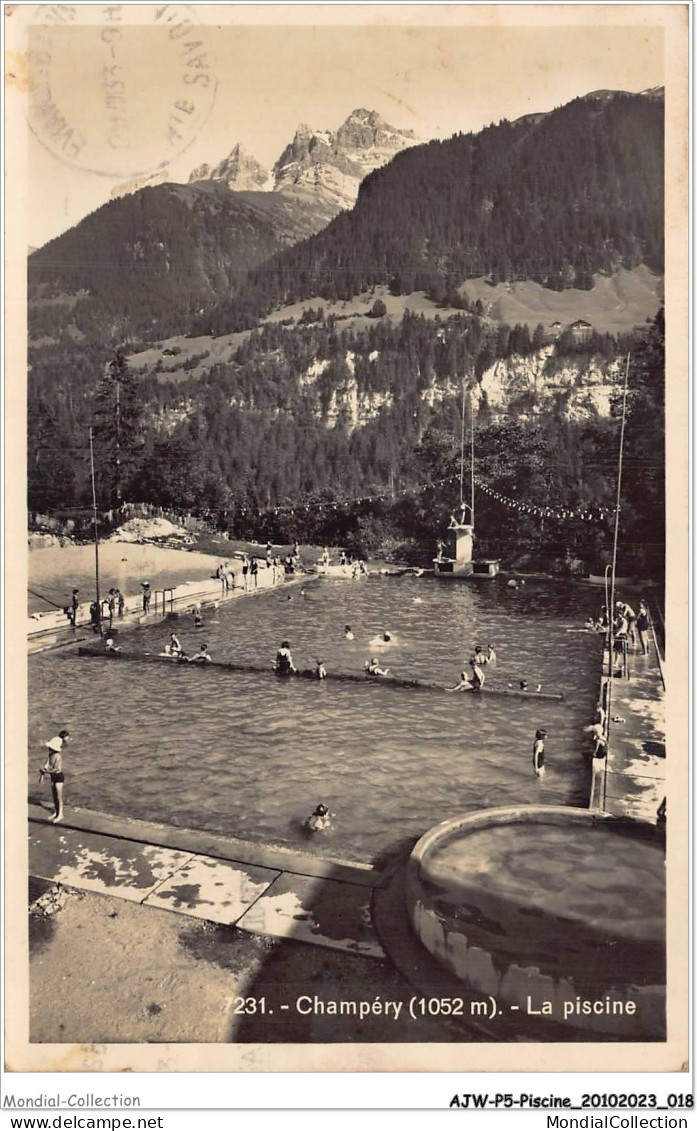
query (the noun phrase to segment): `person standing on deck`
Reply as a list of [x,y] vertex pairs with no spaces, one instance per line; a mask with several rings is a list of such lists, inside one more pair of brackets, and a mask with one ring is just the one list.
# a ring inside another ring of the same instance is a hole
[[648,635],[650,624],[648,606],[643,599],[640,603],[635,626],[639,636],[639,640],[641,647],[642,655],[648,655],[649,649],[649,639]]
[[151,599],[151,591],[149,581],[145,581],[141,583],[141,587],[142,605],[143,613],[147,615],[149,610]]
[[119,619],[123,619],[125,607],[125,600],[124,596],[118,587],[115,591],[116,595],[118,614]]
[[258,586],[258,562],[256,557],[252,557],[250,568],[250,571],[252,583],[252,586],[255,590]]
[[242,566],[243,584],[244,590],[247,591],[248,589],[249,575],[249,556],[245,553],[242,560],[243,564]]
[[70,742],[70,734],[68,730],[61,730],[58,734],[45,743],[49,753],[44,767],[39,771],[41,781],[46,774],[50,775],[55,813],[48,819],[53,823],[57,823],[63,820],[63,799],[64,777],[62,757],[63,748]]
[[72,627],[76,627],[76,619],[79,606],[78,589],[75,588],[72,590],[71,601],[68,611],[68,617]]

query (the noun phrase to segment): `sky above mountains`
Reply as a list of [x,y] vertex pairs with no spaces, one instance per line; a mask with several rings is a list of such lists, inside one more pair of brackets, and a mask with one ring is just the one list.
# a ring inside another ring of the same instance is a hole
[[[318,129],[336,129],[356,106],[378,111],[392,126],[413,130],[420,139],[445,138],[458,131],[476,131],[494,121],[552,109],[597,88],[640,91],[664,83],[663,30],[652,26],[501,26],[502,20],[488,20],[497,26],[422,27],[418,26],[246,26],[206,28],[208,59],[217,79],[215,97],[209,100],[208,117],[186,147],[167,163],[167,179],[186,182],[192,169],[203,163],[216,164],[239,142],[269,169],[303,121]],[[92,161],[89,170],[57,158],[36,132],[28,131],[26,238],[29,245],[40,246],[107,201],[118,184],[138,182],[139,177],[117,176],[108,162]],[[163,97],[171,82],[173,46],[165,28],[145,25],[122,29],[131,35],[120,74],[146,143],[150,126],[155,139],[159,136]],[[90,117],[90,72],[75,66],[66,98],[73,117],[85,116],[80,127],[101,137],[98,117]],[[75,60],[90,60],[90,45],[100,29],[71,27],[60,31],[70,37]],[[143,146],[141,165],[151,159],[153,168],[164,159],[156,144]],[[203,7],[197,11],[203,21],[205,13],[225,11]],[[309,20],[317,9],[304,9]]]

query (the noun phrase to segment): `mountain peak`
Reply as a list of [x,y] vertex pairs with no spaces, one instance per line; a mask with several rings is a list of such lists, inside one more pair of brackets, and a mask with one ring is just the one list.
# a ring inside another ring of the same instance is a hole
[[214,169],[206,163],[193,170],[189,177],[189,183],[201,181],[223,182],[229,189],[236,191],[258,191],[266,187],[270,175],[243,145],[237,142],[227,157],[223,158]]

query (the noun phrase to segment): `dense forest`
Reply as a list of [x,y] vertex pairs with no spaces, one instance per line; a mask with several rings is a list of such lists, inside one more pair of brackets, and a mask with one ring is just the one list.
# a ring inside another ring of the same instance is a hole
[[[94,382],[94,359],[83,355],[81,395],[76,392],[75,371],[66,383],[37,382],[30,406],[30,508],[34,511],[64,511],[89,505],[88,427],[94,428],[98,498],[105,511],[128,499],[204,514],[213,523],[238,536],[340,540],[369,554],[406,545],[422,557],[442,530],[458,492],[463,373],[468,414],[475,411],[479,547],[506,558],[601,565],[606,559],[614,494],[618,432],[616,418],[570,422],[561,403],[534,414],[509,412],[505,419],[490,413],[479,386],[483,358],[518,356],[534,347],[527,327],[486,327],[468,313],[439,323],[407,313],[398,327],[379,319],[369,330],[354,334],[320,318],[301,327],[264,326],[242,343],[232,364],[213,367],[204,380],[174,385],[152,375],[136,378],[118,351]],[[635,572],[660,570],[663,517],[663,322],[660,316],[634,344],[627,433],[626,503],[622,514],[623,546]],[[374,414],[359,422],[336,404],[330,420],[333,395],[349,381],[358,395],[378,396]],[[598,336],[582,348],[613,358],[631,343]],[[520,508],[521,502],[554,512],[543,522]],[[568,362],[558,342],[547,357],[549,367]],[[440,396],[425,395],[436,386]]]

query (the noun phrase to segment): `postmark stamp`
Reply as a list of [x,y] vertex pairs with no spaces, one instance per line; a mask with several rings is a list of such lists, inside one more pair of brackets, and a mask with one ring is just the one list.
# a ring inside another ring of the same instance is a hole
[[59,160],[93,174],[108,177],[143,177],[165,168],[194,142],[204,127],[215,102],[217,82],[211,30],[200,23],[192,5],[90,5],[43,5],[37,8],[28,31],[28,122],[34,137]]

